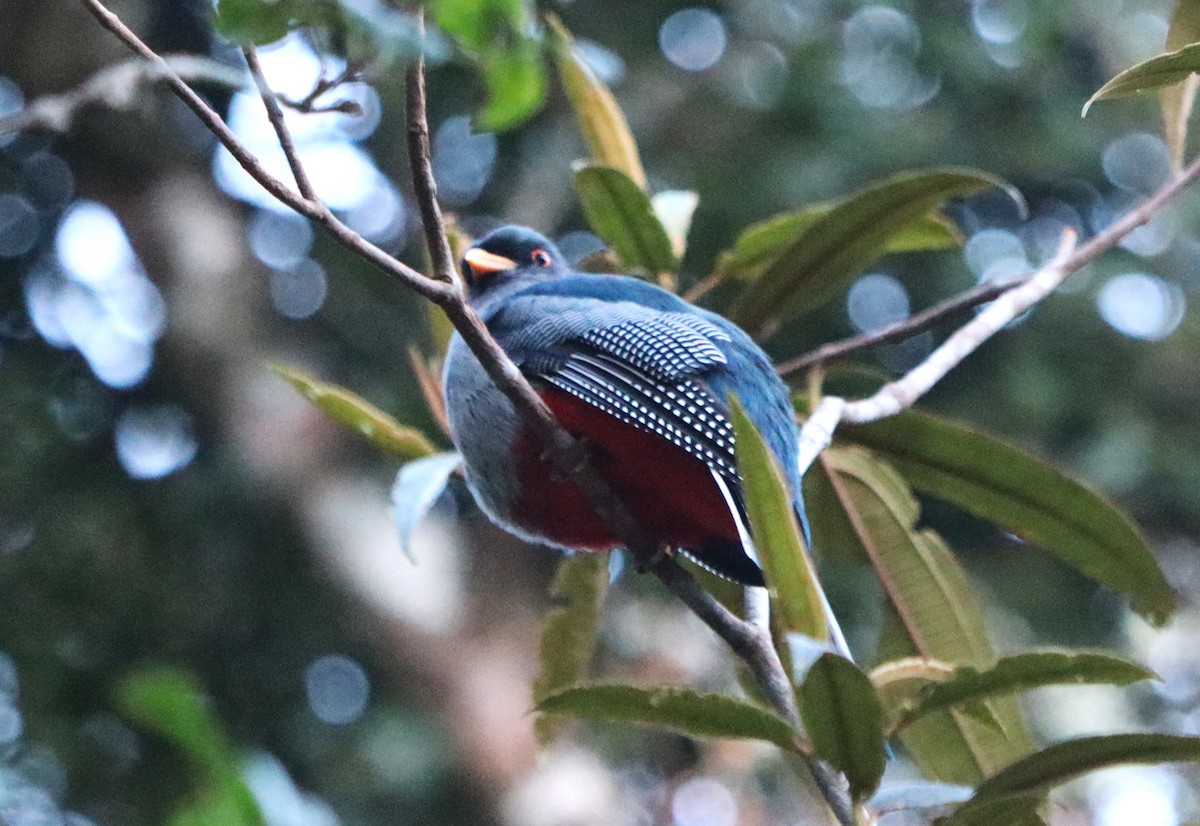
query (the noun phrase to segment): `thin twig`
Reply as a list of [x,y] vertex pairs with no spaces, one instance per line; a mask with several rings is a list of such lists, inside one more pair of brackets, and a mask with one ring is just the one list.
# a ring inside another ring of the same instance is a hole
[[324,78],[322,67],[322,75],[308,94],[300,100],[293,100],[277,93],[275,97],[284,106],[298,112],[307,114],[333,112],[355,115],[361,114],[362,108],[357,102],[348,99],[321,106],[316,105],[316,100],[328,92],[346,83],[357,81],[362,68],[358,65],[351,63],[341,72],[332,78]]
[[268,84],[253,46],[243,48],[243,53],[251,75],[260,94],[269,120],[275,132],[302,197],[311,202],[318,203],[318,198],[299,157],[290,131],[287,127],[279,102]]
[[682,296],[688,303],[693,303],[721,284],[727,279],[727,274],[719,270],[715,270],[690,287]]
[[[70,129],[78,112],[89,106],[96,105],[118,110],[128,109],[136,102],[142,85],[162,81],[166,78],[161,65],[135,59],[130,59],[101,69],[77,87],[67,92],[37,98],[15,113],[0,117],[0,135],[35,129],[42,129],[62,133]],[[162,62],[178,75],[193,81],[240,90],[245,84],[244,76],[240,71],[211,59],[194,55],[171,55],[162,58]]]
[[[437,195],[436,182],[433,175],[425,90],[424,47],[418,50],[416,59],[406,72],[406,106],[408,114],[408,151],[414,189],[421,212],[433,272],[437,279],[451,283],[460,283],[445,229]],[[417,42],[424,43],[424,11],[419,9],[415,14]]]
[[[271,118],[302,192],[301,196],[267,172],[218,115],[190,87],[164,64],[164,78],[248,173],[280,201],[323,226],[336,240],[441,307],[499,389],[506,394],[546,448],[546,456],[579,488],[599,517],[615,531],[635,557],[725,640],[756,676],[774,708],[794,723],[799,723],[792,688],[769,638],[757,625],[737,618],[697,584],[674,560],[659,554],[655,542],[630,515],[626,506],[591,468],[582,446],[557,423],[549,409],[493,338],[468,303],[454,275],[440,212],[437,206],[428,154],[428,135],[423,89],[419,83],[409,90],[410,119],[419,123],[410,133],[413,173],[431,252],[443,281],[429,279],[383,252],[349,229],[312,193],[281,116]],[[843,826],[854,825],[853,808],[840,776],[810,757],[806,761],[824,797]],[[163,60],[97,0],[82,0],[102,24],[155,66]],[[273,94],[266,85],[251,53],[247,57],[269,112],[278,110]]]
[[1200,177],[1200,158],[1196,158],[1182,173],[1077,249],[1074,230],[1065,230],[1059,251],[1053,259],[1026,280],[997,296],[987,308],[958,330],[903,377],[886,385],[869,398],[850,402],[837,397],[825,396],[802,427],[800,440],[800,473],[804,473],[819,453],[829,444],[838,425],[843,422],[858,424],[869,423],[895,414],[911,406],[976,349],[1018,317],[1056,290],[1066,278],[1118,244],[1132,232],[1149,221]]
[[1031,273],[988,281],[942,301],[904,320],[890,324],[873,331],[826,344],[811,352],[783,362],[776,366],[778,374],[784,377],[845,357],[850,354],[881,345],[902,341],[925,332],[943,321],[995,299],[1007,291],[1028,281]]

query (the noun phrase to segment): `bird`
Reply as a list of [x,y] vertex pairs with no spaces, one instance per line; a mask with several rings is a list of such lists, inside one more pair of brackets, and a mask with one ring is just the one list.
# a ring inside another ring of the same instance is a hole
[[[765,586],[750,534],[727,397],[736,395],[784,472],[799,525],[808,538],[798,462],[798,431],[788,389],[761,348],[737,325],[647,281],[629,276],[575,272],[552,241],[527,227],[505,226],[485,235],[465,251],[461,265],[469,303],[495,339],[566,430],[583,443],[592,466],[647,534],[717,575],[747,586]],[[621,546],[620,538],[593,510],[580,491],[548,462],[538,438],[457,333],[452,338],[443,369],[444,396],[451,436],[463,459],[467,484],[480,508],[493,521],[520,538],[572,551],[607,550]],[[845,641],[826,602],[835,647],[845,650]]]

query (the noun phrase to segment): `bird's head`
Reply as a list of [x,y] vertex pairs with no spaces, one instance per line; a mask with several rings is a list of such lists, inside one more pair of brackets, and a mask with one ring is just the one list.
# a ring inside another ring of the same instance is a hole
[[508,226],[496,230],[480,239],[466,251],[463,257],[462,269],[470,294],[475,298],[500,286],[518,280],[552,278],[566,274],[568,269],[561,253],[551,241],[533,230],[524,227]]

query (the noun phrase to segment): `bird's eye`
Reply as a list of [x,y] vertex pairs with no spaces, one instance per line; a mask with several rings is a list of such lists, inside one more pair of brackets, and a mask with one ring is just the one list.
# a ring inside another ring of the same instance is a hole
[[538,248],[531,253],[531,258],[534,263],[543,268],[551,266],[552,261],[550,256],[545,250]]

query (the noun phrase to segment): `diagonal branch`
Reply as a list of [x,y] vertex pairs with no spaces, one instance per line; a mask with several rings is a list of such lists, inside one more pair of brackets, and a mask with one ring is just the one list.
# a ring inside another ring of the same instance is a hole
[[365,239],[341,222],[321,204],[307,200],[271,174],[238,138],[220,116],[176,71],[98,0],[81,0],[101,25],[150,63],[175,94],[191,109],[245,170],[277,200],[323,226],[340,244],[361,256],[424,297],[440,305],[453,299],[459,292],[448,285],[430,279],[399,261]]
[[[161,58],[97,0],[81,0],[104,26],[164,73],[163,77],[249,174],[281,202],[325,228],[340,243],[442,308],[499,389],[505,393],[546,448],[546,457],[578,487],[598,515],[614,530],[646,570],[652,571],[665,586],[711,627],[752,670],[776,711],[798,726],[799,716],[790,681],[767,634],[757,623],[744,621],[727,610],[672,559],[660,553],[656,543],[632,517],[626,507],[588,463],[580,444],[556,422],[552,413],[489,333],[467,301],[454,271],[436,197],[430,163],[423,81],[420,65],[409,73],[410,156],[426,234],[439,281],[426,277],[379,249],[345,226],[317,197],[298,157],[274,95],[266,83],[253,50],[246,50],[247,62],[267,108],[268,115],[296,179],[300,195],[268,172],[218,115]],[[805,762],[828,804],[842,826],[853,826],[856,817],[842,778],[821,762],[809,756]]]
[[278,99],[271,89],[266,79],[254,47],[244,47],[243,52],[246,62],[266,110],[268,118],[277,136],[301,195],[310,202],[317,203],[318,198],[299,157],[291,134],[287,127]]
[[927,331],[941,322],[994,299],[1029,280],[1030,274],[1025,274],[986,282],[942,301],[908,318],[867,333],[828,343],[811,352],[780,363],[776,368],[779,375],[784,377],[843,358],[853,353],[886,344],[902,341]]
[[89,106],[103,106],[118,110],[130,108],[137,99],[136,94],[143,85],[158,82],[164,79],[163,65],[190,81],[238,90],[244,86],[244,77],[242,73],[224,64],[205,57],[183,54],[163,57],[162,65],[148,63],[144,60],[130,59],[101,69],[77,87],[64,93],[48,95],[33,100],[17,112],[0,117],[0,135],[35,129],[42,129],[61,133],[69,130],[80,111]]
[[433,175],[426,101],[424,42],[424,11],[419,9],[415,14],[417,39],[421,45],[415,61],[406,71],[406,105],[408,116],[408,149],[412,180],[420,210],[433,272],[438,279],[451,283],[460,283],[455,267],[437,196],[436,182]]
[[1059,251],[1052,260],[1032,275],[998,295],[990,306],[953,334],[921,363],[899,379],[886,385],[868,399],[854,401],[831,396],[824,397],[802,427],[800,442],[800,472],[804,472],[829,443],[839,423],[865,424],[893,415],[911,406],[976,349],[1018,317],[1056,290],[1066,278],[1118,244],[1135,229],[1147,223],[1200,177],[1200,158],[1197,158],[1178,176],[1077,249],[1074,230],[1065,230]]

